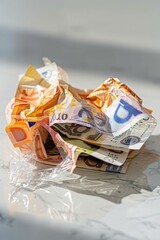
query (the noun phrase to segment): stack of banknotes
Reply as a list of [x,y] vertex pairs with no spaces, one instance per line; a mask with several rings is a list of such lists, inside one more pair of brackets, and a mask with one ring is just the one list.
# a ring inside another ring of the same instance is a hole
[[10,139],[15,147],[20,149],[24,154],[29,153],[35,153],[37,161],[44,163],[44,164],[57,165],[63,162],[73,170],[77,167],[86,168],[97,170],[125,173],[132,159],[139,151],[142,146],[151,134],[156,125],[156,120],[151,114],[152,111],[142,106],[142,100],[126,85],[117,79],[113,78],[108,79],[95,89],[85,90],[81,90],[70,85],[68,81],[67,73],[61,68],[54,63],[45,60],[45,66],[37,70],[33,66],[29,66],[25,73],[19,77],[18,87],[15,96],[8,105],[6,109],[6,117],[8,121],[6,131]]

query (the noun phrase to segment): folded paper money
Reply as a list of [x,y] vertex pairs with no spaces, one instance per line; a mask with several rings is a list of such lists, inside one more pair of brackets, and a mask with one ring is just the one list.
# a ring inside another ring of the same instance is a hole
[[9,123],[5,130],[14,146],[17,147],[24,153],[35,153],[37,161],[52,165],[65,164],[73,171],[75,167],[87,168],[97,170],[118,172],[125,173],[132,158],[137,154],[139,150],[151,134],[156,125],[156,120],[151,114],[151,110],[147,109],[142,106],[142,100],[130,89],[123,83],[117,79],[113,78],[108,79],[94,90],[81,90],[69,85],[67,73],[61,68],[54,63],[47,62],[46,66],[36,70],[33,66],[29,66],[25,74],[21,75],[15,96],[8,105],[6,109],[6,116]]

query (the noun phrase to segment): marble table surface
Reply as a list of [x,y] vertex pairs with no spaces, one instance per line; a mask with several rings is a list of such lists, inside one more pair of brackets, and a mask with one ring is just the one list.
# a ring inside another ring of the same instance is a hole
[[[4,62],[0,64],[1,76],[5,80],[0,82],[0,86],[1,96],[3,100],[0,112],[1,121],[0,134],[1,138],[0,147],[1,154],[0,161],[0,239],[26,239],[65,239],[150,239],[159,239],[160,231],[160,162],[160,128],[159,121],[156,129],[152,135],[141,150],[140,154],[132,161],[126,174],[118,174],[76,169],[74,181],[68,177],[65,181],[53,183],[48,186],[42,186],[35,191],[29,191],[25,189],[12,194],[12,198],[9,202],[12,187],[9,183],[9,164],[10,160],[8,142],[4,129],[6,123],[4,117],[4,110],[7,103],[14,93],[17,79],[16,75],[24,71],[24,66],[14,65],[7,66]],[[158,121],[160,118],[159,104],[158,100],[160,85],[143,80],[126,78],[125,81],[133,90],[139,94],[144,101],[144,105],[154,110],[153,114]],[[85,72],[71,71],[71,82],[81,88],[89,88],[92,80],[92,87],[95,87],[104,80],[103,76],[92,74]],[[8,73],[8,66],[10,70]]]

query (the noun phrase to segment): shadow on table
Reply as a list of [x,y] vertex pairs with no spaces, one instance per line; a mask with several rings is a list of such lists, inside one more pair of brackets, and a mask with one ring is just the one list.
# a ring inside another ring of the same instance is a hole
[[116,203],[120,203],[122,199],[126,196],[133,194],[140,193],[141,189],[145,189],[146,190],[151,191],[160,184],[160,150],[159,145],[160,139],[160,135],[155,136],[151,136],[144,146],[141,150],[138,156],[133,159],[126,174],[111,173],[101,172],[91,170],[83,169],[76,169],[75,173],[81,176],[80,179],[69,181],[64,181],[64,186],[70,190],[85,194],[93,195],[101,197]]
[[19,64],[24,64],[26,65],[31,64],[41,66],[41,61],[42,57],[46,56],[54,60],[62,66],[65,66],[66,70],[72,69],[76,70],[92,72],[100,72],[105,77],[126,75],[131,77],[132,76],[148,80],[152,79],[155,82],[159,83],[160,67],[159,69],[160,55],[159,51],[152,51],[145,49],[132,48],[126,46],[98,43],[79,41],[61,36],[51,36],[38,33],[28,32],[18,30],[8,29],[0,27],[0,60],[7,62],[13,62]]

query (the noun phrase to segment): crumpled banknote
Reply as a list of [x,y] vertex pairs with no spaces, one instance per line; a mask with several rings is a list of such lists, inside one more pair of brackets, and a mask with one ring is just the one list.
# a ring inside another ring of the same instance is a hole
[[151,114],[152,111],[142,106],[142,101],[132,90],[119,80],[115,78],[110,78],[103,82],[100,86],[93,90],[82,90],[71,86],[68,82],[68,76],[65,71],[54,63],[45,60],[46,66],[36,70],[33,66],[29,66],[25,73],[20,76],[19,82],[15,96],[8,105],[6,109],[6,117],[8,121],[8,125],[6,131],[14,147],[18,147],[23,153],[35,152],[37,161],[47,164],[54,165],[62,163],[66,163],[73,171],[76,166],[84,168],[88,168],[97,170],[118,172],[125,173],[131,160],[150,136],[156,125],[156,120]]

